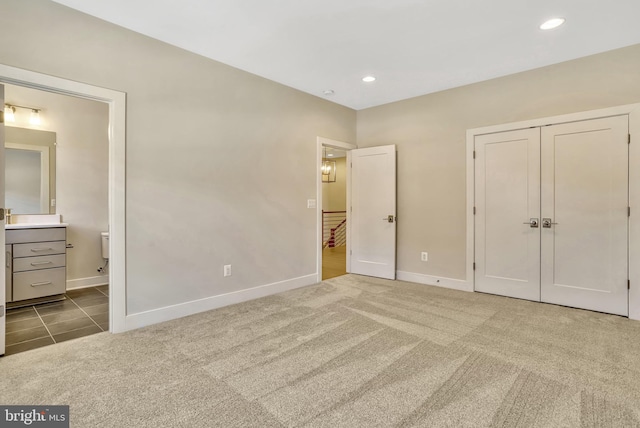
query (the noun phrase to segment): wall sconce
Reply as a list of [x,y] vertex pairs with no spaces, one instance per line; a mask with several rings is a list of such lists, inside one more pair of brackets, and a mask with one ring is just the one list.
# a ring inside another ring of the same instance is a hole
[[323,160],[321,168],[322,178],[322,182],[331,183],[336,181],[336,161],[330,161],[326,159],[326,148],[325,146]]
[[41,125],[41,120],[40,113],[42,109],[30,107],[11,104],[5,104],[4,108],[5,118],[5,122],[16,122],[16,109],[18,108],[31,110],[31,112],[29,120],[29,124],[39,126],[37,125]]

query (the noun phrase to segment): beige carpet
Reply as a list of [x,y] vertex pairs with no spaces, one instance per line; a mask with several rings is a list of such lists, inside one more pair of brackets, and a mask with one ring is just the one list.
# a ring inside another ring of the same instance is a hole
[[339,427],[413,426],[434,427],[640,427],[640,322],[603,314],[476,293],[466,293],[421,285],[347,275],[314,286],[117,335],[100,334],[3,358],[0,362],[2,404],[70,404],[72,427],[277,427],[284,426]]

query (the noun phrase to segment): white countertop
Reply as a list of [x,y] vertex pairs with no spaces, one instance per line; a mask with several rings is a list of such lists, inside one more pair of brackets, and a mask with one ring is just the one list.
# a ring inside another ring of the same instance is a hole
[[5,225],[5,230],[14,229],[21,229],[42,228],[49,228],[66,227],[69,225],[66,223],[22,223],[20,224],[11,224]]

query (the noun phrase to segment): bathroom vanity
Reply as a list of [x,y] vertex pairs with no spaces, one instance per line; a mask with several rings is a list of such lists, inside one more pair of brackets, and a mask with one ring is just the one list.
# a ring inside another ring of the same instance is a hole
[[66,288],[66,223],[58,224],[10,224],[5,226],[6,246],[6,302],[15,302],[65,294]]

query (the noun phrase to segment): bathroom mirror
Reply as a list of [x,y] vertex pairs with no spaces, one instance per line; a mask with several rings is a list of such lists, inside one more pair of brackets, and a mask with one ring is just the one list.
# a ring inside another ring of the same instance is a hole
[[52,132],[6,126],[5,131],[5,208],[11,208],[13,214],[54,214],[56,193],[55,152],[56,134]]

